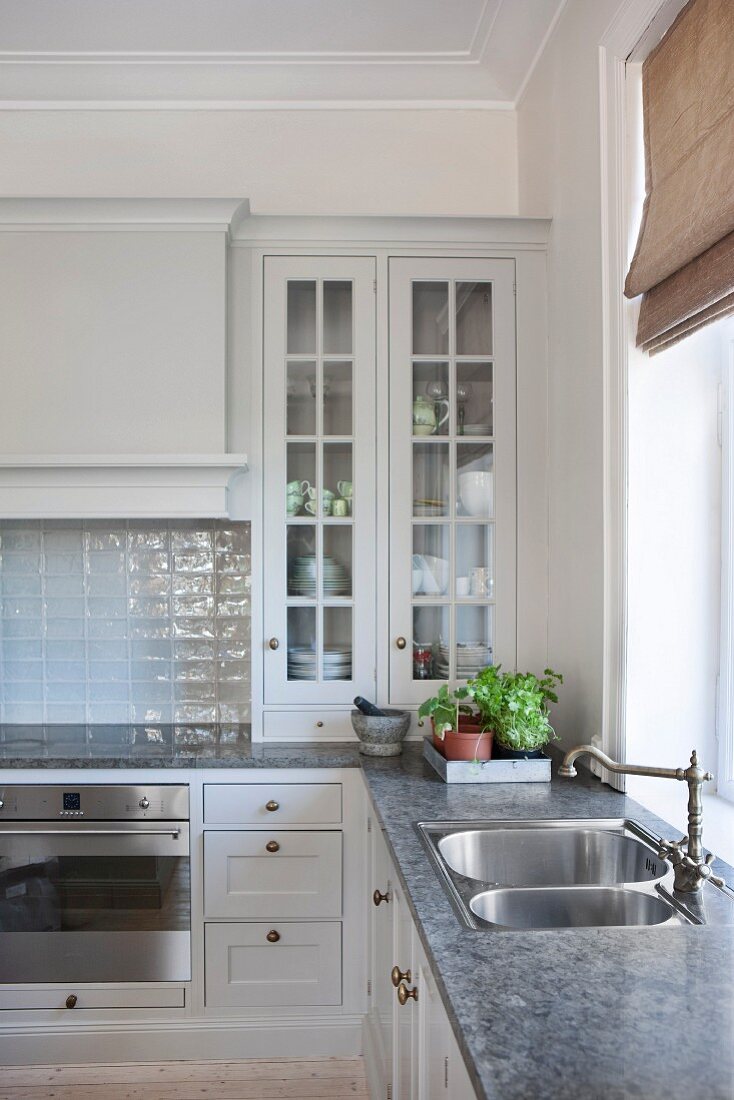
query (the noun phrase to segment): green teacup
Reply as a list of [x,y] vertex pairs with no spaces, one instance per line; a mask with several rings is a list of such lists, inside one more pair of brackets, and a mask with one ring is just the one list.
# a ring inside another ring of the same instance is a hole
[[295,480],[288,482],[286,487],[288,496],[295,495],[305,496],[310,491],[310,483],[305,479],[303,480]]
[[337,482],[337,489],[340,496],[346,499],[351,499],[353,496],[353,485],[352,481],[342,480]]

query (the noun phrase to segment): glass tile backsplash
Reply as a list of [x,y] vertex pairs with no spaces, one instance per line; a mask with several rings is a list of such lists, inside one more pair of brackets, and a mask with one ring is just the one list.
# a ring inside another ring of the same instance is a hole
[[33,724],[170,722],[239,724],[250,720],[250,624],[251,568],[249,523],[208,520],[172,521],[0,521],[0,719],[5,723]]

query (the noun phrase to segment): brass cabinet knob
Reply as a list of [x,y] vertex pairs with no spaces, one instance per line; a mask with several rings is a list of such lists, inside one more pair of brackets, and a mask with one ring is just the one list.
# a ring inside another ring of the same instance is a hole
[[65,1004],[67,1009],[73,1009],[76,1005],[78,1000],[77,995],[71,994],[66,998]]
[[412,980],[411,973],[410,968],[403,973],[396,964],[391,971],[391,979],[393,986],[397,988],[403,980],[409,982]]
[[275,853],[280,850],[280,846],[278,842],[274,840],[272,840],[266,843],[266,850],[271,853]]
[[380,893],[379,889],[375,889],[373,896],[373,904],[377,907],[383,902],[389,902],[389,890],[384,893]]
[[409,990],[402,981],[397,988],[397,994],[400,1005],[403,1006],[407,1003],[408,999],[418,1000],[418,991],[416,986]]
[[407,643],[405,637],[400,636],[396,640],[396,645],[399,650],[405,650]]
[[276,812],[279,808],[279,803],[275,800],[272,799],[267,802],[265,807],[267,811],[272,812]]
[[273,650],[277,650],[280,644],[278,638],[274,637],[270,637],[268,644],[270,649]]
[[316,723],[316,727],[318,728],[322,728],[324,724],[322,720],[318,720]]
[[271,943],[277,943],[281,938],[279,933],[276,930],[272,929],[266,934],[266,939]]

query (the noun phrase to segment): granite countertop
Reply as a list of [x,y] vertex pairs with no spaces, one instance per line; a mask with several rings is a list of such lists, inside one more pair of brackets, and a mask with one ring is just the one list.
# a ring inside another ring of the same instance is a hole
[[[322,768],[361,767],[443,1000],[479,1097],[497,1100],[730,1100],[734,1094],[734,927],[671,927],[578,929],[548,932],[487,932],[466,930],[459,922],[415,831],[416,821],[543,818],[630,817],[658,835],[677,835],[677,831],[630,799],[603,785],[581,767],[577,779],[518,785],[445,785],[422,759],[420,745],[408,744],[401,758],[360,757],[356,743],[250,744],[248,729],[241,727],[0,727],[0,768]],[[734,870],[717,860],[715,869],[734,884]],[[684,811],[685,790],[678,791]]]
[[[419,747],[409,746],[399,759],[363,758],[362,768],[436,980],[479,1096],[492,1100],[731,1100],[734,1095],[734,927],[601,928],[538,932],[490,932],[466,930],[458,921],[413,825],[420,820],[617,817],[638,820],[658,835],[677,835],[676,830],[580,768],[577,779],[518,785],[445,785],[421,758]],[[715,867],[732,884],[734,871],[718,860]],[[685,788],[677,792],[685,808]]]
[[249,726],[143,724],[104,726],[90,725],[0,726],[0,769],[112,769],[169,768],[173,769],[224,768],[329,768],[360,767],[358,743],[251,743]]

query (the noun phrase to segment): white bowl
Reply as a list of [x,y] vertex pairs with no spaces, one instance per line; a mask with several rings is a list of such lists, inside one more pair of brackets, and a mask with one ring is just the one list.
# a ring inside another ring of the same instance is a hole
[[429,555],[424,555],[425,568],[423,574],[423,584],[425,592],[430,595],[442,595],[446,593],[449,581],[449,561],[445,559]]
[[412,590],[414,595],[420,593],[423,585],[423,569],[414,566],[412,570]]
[[489,516],[493,514],[494,508],[494,473],[486,471],[470,471],[459,474],[458,480],[460,500],[468,516]]

